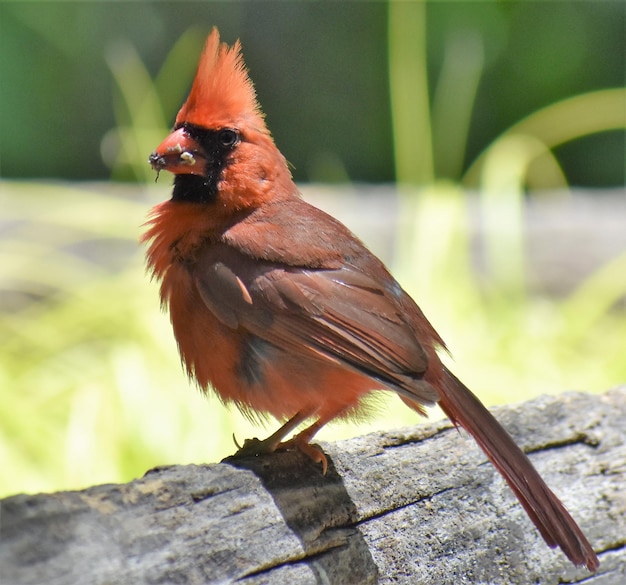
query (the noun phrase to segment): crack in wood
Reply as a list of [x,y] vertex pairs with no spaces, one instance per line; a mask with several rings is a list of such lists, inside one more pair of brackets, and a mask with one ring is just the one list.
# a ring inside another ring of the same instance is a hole
[[261,566],[254,570],[243,574],[235,580],[239,582],[255,577],[272,572],[283,567],[297,565],[303,563],[307,563],[330,553],[337,549],[345,548],[347,545],[346,541],[336,544],[332,544],[332,540],[328,540],[330,546],[309,552],[303,549],[303,554],[297,555]]
[[566,448],[575,445],[582,444],[595,449],[600,446],[601,440],[588,434],[580,431],[573,436],[540,444],[535,446],[524,448],[524,452],[528,454]]
[[422,502],[428,502],[433,500],[437,496],[452,491],[464,488],[470,484],[463,484],[456,486],[448,487],[410,501],[403,504],[388,508],[382,509],[378,512],[374,514],[364,515],[353,525],[355,526],[359,526],[371,521],[381,518],[393,513],[409,508]]
[[447,433],[455,428],[452,424],[438,429],[432,432],[422,434],[418,436],[407,433],[406,435],[397,435],[392,437],[387,433],[384,434],[384,439],[381,443],[382,450],[392,449],[406,445],[412,445],[422,443],[439,436]]
[[610,546],[597,550],[595,552],[599,555],[622,551],[626,549],[626,540],[622,540],[615,543]]
[[219,486],[215,486],[208,489],[196,491],[189,494],[193,503],[199,503],[217,496],[227,494],[234,491],[238,491],[240,488],[235,486],[235,487],[220,488]]

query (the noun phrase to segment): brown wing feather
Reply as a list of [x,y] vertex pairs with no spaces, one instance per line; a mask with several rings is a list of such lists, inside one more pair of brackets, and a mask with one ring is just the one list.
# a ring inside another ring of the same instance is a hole
[[194,272],[196,285],[206,305],[223,323],[232,328],[242,327],[259,337],[295,353],[314,354],[357,370],[414,401],[424,404],[433,404],[438,398],[437,392],[427,383],[421,380],[428,367],[428,359],[413,330],[403,319],[388,292],[372,279],[350,266],[329,270],[300,269],[254,259],[224,244],[208,247],[199,259]]
[[[592,571],[598,567],[598,560],[583,533],[505,430],[467,388],[442,366],[435,353],[436,347],[446,347],[412,299],[397,284],[381,263],[341,226],[323,221],[325,216],[316,210],[313,214],[303,213],[296,217],[307,217],[306,230],[283,229],[289,225],[289,218],[281,216],[281,224],[260,221],[266,229],[260,231],[262,237],[250,243],[240,231],[239,240],[207,247],[194,270],[195,282],[205,303],[221,321],[231,328],[241,327],[279,347],[344,364],[395,390],[413,408],[439,400],[441,406],[451,419],[469,431],[506,480],[549,545],[558,544],[575,564],[586,564]],[[316,256],[311,264],[299,268],[297,261],[303,242],[298,240],[297,233],[315,233]],[[336,243],[349,242],[342,250]]]

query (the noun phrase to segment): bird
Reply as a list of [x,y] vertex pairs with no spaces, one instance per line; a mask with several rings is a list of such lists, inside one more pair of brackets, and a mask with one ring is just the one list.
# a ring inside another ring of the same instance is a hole
[[[357,416],[374,392],[393,391],[414,411],[425,416],[425,407],[438,404],[455,425],[468,431],[504,478],[548,545],[560,548],[573,564],[596,571],[600,560],[576,522],[536,470],[530,460],[479,399],[443,363],[438,353],[447,349],[444,342],[417,305],[374,254],[339,221],[303,200],[292,178],[290,167],[270,135],[238,41],[231,46],[221,41],[217,28],[213,28],[205,43],[189,95],[176,116],[173,130],[148,158],[157,174],[164,169],[174,174],[172,197],[151,209],[143,234],[148,272],[160,283],[160,301],[169,314],[185,372],[205,392],[213,391],[225,404],[233,404],[250,417],[273,417],[284,424],[266,440],[247,439],[237,455],[264,454],[281,449],[298,449],[321,465],[325,474],[327,461],[320,448],[310,443],[317,432],[331,420]],[[306,421],[305,429],[286,439]]]

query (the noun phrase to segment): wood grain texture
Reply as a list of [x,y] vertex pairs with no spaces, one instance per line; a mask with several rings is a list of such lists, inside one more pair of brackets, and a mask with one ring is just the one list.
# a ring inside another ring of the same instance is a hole
[[576,518],[599,554],[601,567],[595,575],[573,567],[560,552],[548,549],[503,481],[471,440],[463,436],[444,421],[321,446],[329,457],[329,473],[323,478],[318,466],[297,453],[283,453],[213,465],[161,467],[128,484],[96,486],[83,491],[8,497],[0,502],[0,582],[9,585],[42,584],[202,584],[209,583],[276,584],[466,583],[623,585],[626,581],[626,386],[600,396],[570,393],[497,409],[496,414],[530,456],[540,472]]

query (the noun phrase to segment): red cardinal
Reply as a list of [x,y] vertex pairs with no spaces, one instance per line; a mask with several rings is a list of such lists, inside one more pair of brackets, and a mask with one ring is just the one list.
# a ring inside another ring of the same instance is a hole
[[[241,56],[239,41],[230,49],[214,29],[206,42],[189,97],[177,115],[174,130],[148,159],[157,172],[164,169],[176,174],[172,199],[154,207],[143,241],[148,242],[147,263],[153,275],[161,282],[161,301],[168,309],[186,372],[205,390],[211,387],[225,404],[233,402],[245,413],[270,414],[286,423],[265,441],[247,442],[242,452],[270,452],[285,445],[300,449],[325,466],[325,456],[309,442],[323,425],[336,418],[351,417],[374,390],[393,390],[413,410],[425,415],[424,406],[438,403],[452,421],[469,431],[510,486],[550,547],[560,546],[572,562],[596,571],[600,562],[581,530],[517,445],[478,399],[441,362],[436,351],[446,346],[422,312],[381,263],[344,225],[301,199],[285,160],[270,136]],[[306,420],[311,424],[285,444],[282,439]]]

